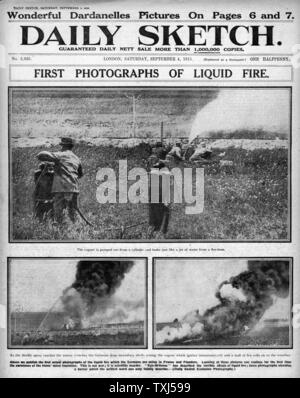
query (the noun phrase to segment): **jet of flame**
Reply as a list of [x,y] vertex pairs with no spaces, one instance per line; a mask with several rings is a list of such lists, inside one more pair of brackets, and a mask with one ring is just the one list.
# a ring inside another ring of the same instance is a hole
[[241,130],[246,130],[253,132],[260,130],[268,132],[272,134],[278,133],[288,135],[290,114],[289,107],[289,91],[285,89],[222,89],[216,99],[210,102],[199,111],[192,125],[189,140],[191,142],[197,137],[208,137],[210,133],[221,132],[237,132]]

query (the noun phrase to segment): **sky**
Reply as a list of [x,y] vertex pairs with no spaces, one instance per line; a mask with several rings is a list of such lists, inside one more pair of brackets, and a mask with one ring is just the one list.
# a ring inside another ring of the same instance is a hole
[[[10,304],[11,310],[28,311],[47,311],[61,295],[63,291],[74,282],[75,277],[77,260],[71,259],[13,259],[10,264]],[[121,285],[114,296],[123,300],[138,301],[145,297],[145,268],[143,260],[135,260],[133,268],[127,273]],[[58,302],[56,309],[60,310]]]
[[[220,259],[216,260],[212,259],[207,260],[203,259],[188,259],[184,260],[176,259],[174,260],[157,260],[155,269],[156,299],[156,322],[168,322],[172,321],[176,318],[180,319],[189,312],[198,309],[201,314],[208,308],[218,304],[219,300],[215,297],[215,293],[220,283],[241,272],[247,269],[247,260],[233,259]],[[274,305],[265,313],[263,319],[272,318],[286,318],[289,311],[289,306],[290,298],[284,299],[277,298]]]

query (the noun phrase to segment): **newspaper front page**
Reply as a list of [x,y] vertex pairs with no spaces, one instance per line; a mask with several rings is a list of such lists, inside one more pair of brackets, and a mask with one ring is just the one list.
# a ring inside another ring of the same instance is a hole
[[[299,377],[300,276],[299,239],[299,68],[300,64],[299,5],[297,1],[278,2],[260,1],[249,2],[137,1],[2,1],[0,30],[1,70],[1,351],[0,373],[4,377],[103,377],[110,378]],[[189,385],[181,384],[171,388],[187,392]],[[121,393],[124,386],[114,385]]]

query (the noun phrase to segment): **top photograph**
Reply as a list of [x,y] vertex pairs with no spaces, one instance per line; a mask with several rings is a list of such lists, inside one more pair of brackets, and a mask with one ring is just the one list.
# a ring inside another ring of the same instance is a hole
[[291,172],[291,87],[212,87],[141,87],[135,88],[67,87],[10,87],[8,91],[9,101],[9,242],[82,242],[125,241],[236,242],[291,242],[290,186]]

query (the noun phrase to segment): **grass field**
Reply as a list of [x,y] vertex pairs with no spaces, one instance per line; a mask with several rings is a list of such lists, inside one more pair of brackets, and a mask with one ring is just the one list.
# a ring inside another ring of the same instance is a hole
[[49,314],[47,321],[41,330],[38,329],[46,314],[45,312],[19,312],[11,314],[10,331],[10,345],[15,346],[45,346],[49,345],[54,346],[129,346],[144,346],[144,322],[117,324],[103,324],[96,328],[72,330],[65,330],[63,326],[65,322],[65,313],[53,312]]
[[32,346],[104,346],[144,346],[144,330],[125,331],[121,331],[114,333],[101,332],[96,334],[83,330],[71,333],[64,332],[60,333],[46,332],[33,333],[24,344],[24,337],[25,333],[21,333],[13,334],[11,338],[11,346],[17,346],[25,345]]
[[[167,239],[232,240],[288,240],[288,150],[283,148],[247,151],[239,148],[227,148],[225,158],[234,161],[234,167],[226,170],[222,169],[219,164],[213,160],[205,166],[205,191],[204,212],[193,216],[185,214],[185,204],[173,204],[171,208],[171,217]],[[101,147],[92,146],[82,143],[73,150],[83,160],[84,176],[79,184],[81,192],[79,197],[80,207],[95,227],[88,226],[78,217],[75,224],[67,223],[61,226],[54,225],[50,219],[40,224],[33,216],[33,202],[32,197],[34,189],[33,173],[37,166],[36,156],[42,147],[12,149],[11,187],[11,235],[14,240],[75,240],[84,241],[118,239],[120,235],[120,227],[144,222],[148,220],[148,208],[146,204],[99,204],[96,199],[97,180],[96,173],[99,167],[110,167],[118,171],[118,159],[127,159],[129,171],[132,167],[145,167],[145,160],[149,154],[149,147],[144,144],[131,148]],[[147,224],[126,230],[124,239],[146,239]],[[214,156],[218,159],[218,150],[214,150]],[[50,150],[60,150],[57,146]],[[186,163],[187,167],[196,167]]]

